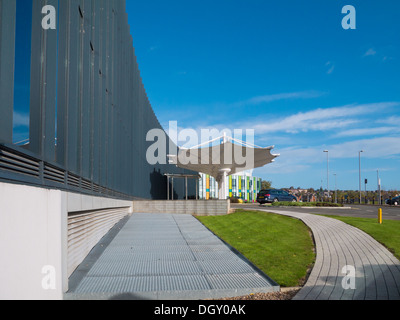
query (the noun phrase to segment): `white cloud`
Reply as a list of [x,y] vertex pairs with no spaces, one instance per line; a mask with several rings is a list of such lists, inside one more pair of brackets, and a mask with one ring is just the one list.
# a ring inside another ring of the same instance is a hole
[[387,62],[394,59],[393,58],[393,57],[388,56],[384,56],[382,59],[383,62]]
[[400,154],[400,137],[378,137],[380,138],[366,139],[356,140],[330,146],[331,151],[330,154],[333,158],[351,158],[356,153],[360,150],[364,150],[364,156],[368,158],[377,158],[388,157]]
[[[374,135],[400,132],[399,128],[392,131],[393,125],[387,128],[380,126],[383,128],[369,129],[365,127],[371,123],[370,116],[378,110],[383,111],[392,107],[399,106],[399,102],[385,102],[383,103],[377,103],[357,105],[348,105],[339,107],[327,108],[321,108],[305,112],[299,112],[286,117],[271,117],[268,114],[262,115],[255,120],[232,122],[229,117],[225,119],[225,122],[217,123],[210,123],[203,125],[197,121],[191,123],[189,127],[194,129],[200,135],[201,129],[215,129],[220,130],[227,129],[241,129],[245,133],[245,129],[253,129],[256,137],[255,144],[259,145],[267,141],[273,141],[272,144],[289,145],[295,140],[301,143],[302,138],[296,134],[303,133],[317,132],[319,136],[326,132],[331,134],[331,138],[351,137],[367,135]],[[399,118],[394,117],[386,119],[386,121],[395,123]],[[177,121],[180,128],[185,125]],[[274,137],[279,137],[279,140],[274,141]],[[270,119],[266,121],[262,119]],[[289,135],[281,135],[285,133]]]
[[275,162],[263,167],[255,169],[257,174],[260,175],[269,174],[267,175],[279,174],[277,175],[288,174],[294,174],[299,172],[311,170],[312,166],[303,164],[295,163],[297,164],[289,163],[286,161],[280,161],[283,159],[278,158]]
[[380,123],[387,124],[391,125],[400,126],[400,116],[392,116],[386,119],[381,119],[376,122]]
[[335,69],[335,66],[332,66],[327,72],[327,74],[332,74]]
[[366,53],[365,53],[363,57],[372,56],[376,55],[377,52],[372,48],[371,48],[369,49],[368,49]]
[[283,118],[276,118],[268,122],[249,123],[245,124],[248,128],[252,128],[256,130],[256,134],[271,133],[281,131],[291,133],[314,131],[324,131],[339,128],[347,127],[361,121],[361,117],[372,113],[376,113],[376,110],[382,110],[394,106],[400,105],[400,103],[394,102],[389,102],[385,103],[378,103],[358,105],[352,105],[323,109],[321,108],[307,112],[302,112]]
[[327,74],[332,74],[335,69],[335,65],[330,61],[328,61],[325,65],[326,67],[330,67],[329,68],[327,72]]
[[387,134],[400,133],[400,127],[378,127],[374,128],[369,128],[353,129],[340,132],[339,133],[334,136],[336,137],[342,137],[361,136],[365,136],[378,135]]
[[157,50],[160,48],[156,45],[152,46],[147,50],[150,52],[152,52]]
[[300,92],[297,92],[277,94],[258,96],[251,98],[245,101],[238,102],[233,104],[233,106],[238,107],[249,105],[257,105],[263,103],[267,103],[277,101],[293,99],[307,99],[316,98],[320,97],[325,94],[325,93],[317,91],[304,91]]
[[[261,114],[255,119],[249,120],[245,118],[233,122],[230,117],[226,117],[218,118],[221,122],[216,123],[211,120],[204,122],[204,117],[195,118],[195,120],[191,119],[190,122],[184,123],[181,116],[177,118],[179,130],[193,128],[197,133],[200,138],[202,129],[215,129],[219,130],[228,129],[241,129],[244,135],[246,129],[253,129],[256,137],[255,145],[276,145],[287,146],[299,144],[303,144],[305,138],[311,143],[310,138],[301,134],[304,133],[312,133],[314,135],[313,141],[320,141],[324,134],[330,134],[326,141],[336,141],[332,139],[347,137],[345,138],[379,135],[386,135],[400,132],[400,129],[392,129],[398,123],[400,123],[400,117],[393,116],[387,119],[371,121],[371,116],[376,116],[378,109],[380,114],[385,111],[389,111],[395,107],[400,106],[400,102],[381,102],[383,103],[355,104],[329,108],[320,108],[305,112],[298,112],[285,117],[271,117],[267,110],[265,115]],[[257,101],[307,95],[293,94],[286,94],[269,96],[269,98],[261,99],[251,98]],[[384,125],[371,129],[367,126],[379,122],[391,124],[388,128]],[[168,131],[168,123],[163,127]],[[299,157],[296,150],[294,157]],[[279,136],[278,140],[273,138]]]
[[359,150],[363,150],[363,158],[378,159],[391,157],[400,155],[400,137],[380,137],[382,138],[356,140],[343,143],[328,145],[322,145],[310,147],[294,147],[284,148],[277,150],[273,150],[280,154],[275,163],[258,169],[260,173],[267,174],[280,173],[278,174],[306,171],[314,167],[318,163],[326,163],[326,157],[322,150],[329,150],[329,159],[344,159],[357,158]]
[[24,114],[16,112],[14,112],[13,117],[13,123],[14,127],[28,127],[29,125],[30,118],[29,114]]

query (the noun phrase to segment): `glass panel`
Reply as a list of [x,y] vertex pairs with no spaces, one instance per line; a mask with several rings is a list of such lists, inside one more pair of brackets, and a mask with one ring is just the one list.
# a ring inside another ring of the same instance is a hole
[[30,79],[31,57],[31,42],[32,20],[32,0],[16,0],[17,2],[16,18],[15,59],[14,97],[13,133],[13,143],[19,145],[24,145],[29,143],[29,123],[30,101]]

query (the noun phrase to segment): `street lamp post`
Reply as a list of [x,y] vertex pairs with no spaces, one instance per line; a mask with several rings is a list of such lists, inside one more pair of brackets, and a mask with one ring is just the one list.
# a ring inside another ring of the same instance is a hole
[[378,204],[381,205],[381,181],[379,175],[379,168],[377,171],[377,176],[378,188],[377,192],[378,190]]
[[327,153],[327,182],[328,198],[328,202],[330,197],[329,182],[329,151],[327,150],[322,151]]
[[336,177],[336,173],[334,174],[335,178],[335,203],[337,203],[337,184]]
[[361,204],[362,199],[361,190],[361,153],[365,151],[361,150],[359,152],[359,203]]

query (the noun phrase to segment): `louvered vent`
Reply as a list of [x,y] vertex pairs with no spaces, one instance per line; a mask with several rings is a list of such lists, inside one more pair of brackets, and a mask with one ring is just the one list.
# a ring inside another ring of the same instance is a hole
[[81,179],[81,187],[86,190],[92,190],[92,185],[90,181],[85,179]]
[[68,278],[89,253],[93,248],[110,229],[123,218],[129,214],[129,208],[113,208],[111,209],[100,210],[80,213],[70,213],[68,217]]
[[40,164],[38,160],[28,157],[30,156],[20,154],[11,150],[5,149],[0,149],[0,168],[6,171],[22,174],[34,177],[39,177],[40,173]]
[[44,169],[44,179],[50,181],[63,184],[64,182],[64,171],[52,166],[45,164]]
[[77,187],[75,188],[80,188],[80,180],[79,176],[73,175],[75,174],[68,173],[67,184],[70,186]]

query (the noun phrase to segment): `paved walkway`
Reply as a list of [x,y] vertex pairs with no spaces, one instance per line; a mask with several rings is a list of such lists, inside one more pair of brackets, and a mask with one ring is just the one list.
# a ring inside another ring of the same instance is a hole
[[74,273],[70,279],[70,291],[65,295],[65,299],[134,299],[169,300],[188,299],[193,300],[200,299],[230,297],[259,292],[279,291],[280,287],[261,272],[242,256],[224,243],[206,228],[196,219],[189,215],[161,214],[134,214],[107,245],[102,241]]
[[[384,247],[371,237],[358,229],[335,219],[301,212],[293,212],[269,209],[265,210],[260,210],[293,217],[300,219],[312,230],[316,246],[316,261],[313,269],[306,284],[295,297],[294,300],[400,300],[400,261]],[[343,270],[344,266],[353,266],[355,273],[355,289],[350,288],[353,284],[348,276],[351,269]]]

